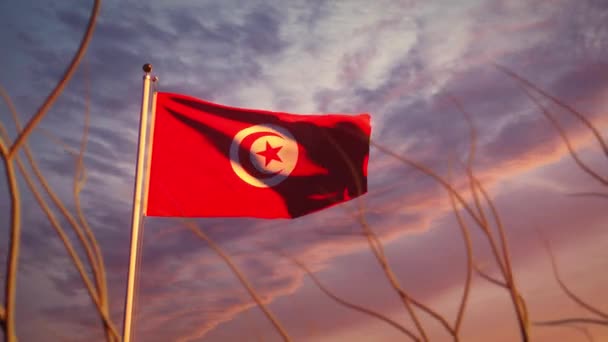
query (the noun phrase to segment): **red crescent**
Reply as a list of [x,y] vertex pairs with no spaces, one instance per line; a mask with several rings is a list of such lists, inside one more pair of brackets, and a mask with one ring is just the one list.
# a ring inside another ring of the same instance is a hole
[[282,171],[282,170],[277,171],[273,173],[265,173],[258,170],[252,163],[250,159],[251,147],[257,140],[263,137],[268,136],[272,136],[283,137],[277,133],[266,131],[261,132],[255,132],[248,135],[244,138],[239,145],[238,160],[243,169],[253,177],[260,179],[264,179],[272,177],[276,175]]

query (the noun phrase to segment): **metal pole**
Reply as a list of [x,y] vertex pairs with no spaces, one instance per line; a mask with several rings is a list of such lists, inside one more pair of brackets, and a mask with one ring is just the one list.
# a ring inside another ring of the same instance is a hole
[[140,222],[142,215],[141,207],[143,195],[142,190],[144,171],[144,162],[149,99],[152,67],[151,64],[146,64],[142,67],[145,74],[143,78],[143,87],[139,134],[136,171],[132,207],[132,221],[129,264],[126,293],[123,332],[123,342],[129,342],[131,337],[132,315],[133,308],[134,290],[137,261]]

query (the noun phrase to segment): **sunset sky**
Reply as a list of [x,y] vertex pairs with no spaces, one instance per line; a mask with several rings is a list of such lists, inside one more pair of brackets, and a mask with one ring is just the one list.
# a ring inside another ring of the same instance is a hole
[[[573,196],[578,193],[608,193],[608,189],[576,166],[559,134],[513,79],[496,69],[493,62],[508,67],[584,114],[608,138],[608,1],[474,0],[418,0],[200,1],[107,1],[103,1],[90,48],[73,78],[29,140],[41,169],[59,196],[73,209],[74,157],[55,138],[78,150],[84,125],[86,98],[90,96],[90,133],[86,156],[87,182],[81,196],[84,211],[104,253],[112,319],[121,329],[128,262],[131,210],[136,157],[143,63],[152,63],[160,91],[179,93],[231,106],[307,114],[325,113],[371,114],[373,142],[429,166],[446,178],[453,164],[452,179],[464,190],[466,175],[458,161],[465,162],[470,144],[468,124],[448,95],[458,99],[473,119],[478,135],[474,169],[495,202],[506,231],[517,284],[526,300],[532,321],[591,316],[566,297],[553,277],[549,257],[539,238],[538,229],[551,241],[563,279],[574,292],[606,313],[608,306],[608,199],[600,196]],[[405,335],[385,323],[343,307],[326,296],[297,265],[268,251],[278,247],[307,265],[331,291],[345,299],[384,314],[414,330],[412,322],[373,255],[352,212],[363,203],[367,221],[382,240],[391,266],[405,290],[454,322],[465,275],[465,248],[446,192],[431,179],[372,146],[369,160],[368,193],[359,199],[294,220],[230,219],[196,219],[200,227],[232,256],[295,341],[403,341]],[[222,260],[176,218],[145,218],[135,320],[135,341],[281,341],[278,334]],[[103,339],[102,327],[75,267],[23,181],[23,233],[17,293],[17,331],[21,341],[87,341]],[[85,30],[93,1],[24,1],[0,2],[0,83],[9,93],[23,121],[33,115],[64,72]],[[519,341],[519,334],[509,294],[476,275],[463,324],[462,341]],[[587,127],[547,99],[543,101],[562,125],[582,159],[606,178],[608,160]],[[6,181],[0,181],[0,274],[6,273],[10,207]],[[589,341],[578,327],[530,327],[534,341]],[[480,229],[472,224],[475,260],[490,274],[500,277]],[[432,341],[452,341],[439,324],[424,313],[417,311]],[[17,133],[5,102],[0,103],[0,119],[14,139]],[[597,341],[608,338],[607,327],[587,326]]]

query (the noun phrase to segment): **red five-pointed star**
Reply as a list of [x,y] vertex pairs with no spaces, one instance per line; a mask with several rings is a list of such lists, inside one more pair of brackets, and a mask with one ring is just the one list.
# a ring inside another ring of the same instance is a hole
[[265,157],[265,166],[269,166],[267,165],[273,160],[278,160],[276,161],[282,162],[281,158],[278,156],[278,152],[282,149],[282,146],[276,147],[272,147],[266,140],[266,149],[263,151],[257,152],[257,154],[262,156]]

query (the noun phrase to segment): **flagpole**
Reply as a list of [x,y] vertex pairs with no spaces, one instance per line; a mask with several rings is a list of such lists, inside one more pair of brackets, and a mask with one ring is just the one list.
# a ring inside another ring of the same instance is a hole
[[132,208],[132,222],[128,275],[125,302],[125,308],[123,330],[123,342],[129,342],[131,338],[132,317],[136,269],[137,263],[140,222],[142,215],[141,211],[143,194],[142,191],[144,171],[144,164],[148,111],[150,90],[152,65],[146,63],[143,67],[144,74],[143,79],[143,86],[139,133],[139,138],[137,150],[137,159],[135,179]]

